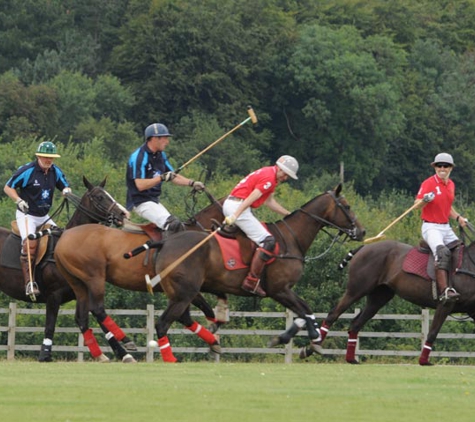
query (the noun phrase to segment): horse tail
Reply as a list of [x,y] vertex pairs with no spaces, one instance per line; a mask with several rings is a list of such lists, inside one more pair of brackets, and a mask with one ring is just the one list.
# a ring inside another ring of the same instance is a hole
[[344,259],[343,257],[343,259],[338,266],[339,271],[340,270],[343,270],[348,264],[349,262],[354,256],[364,245],[360,245],[360,246],[348,252],[348,253]]

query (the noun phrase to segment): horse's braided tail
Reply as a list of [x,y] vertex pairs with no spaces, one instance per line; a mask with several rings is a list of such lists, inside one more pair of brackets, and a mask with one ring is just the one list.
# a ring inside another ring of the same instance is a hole
[[348,252],[348,253],[344,259],[343,257],[343,259],[338,266],[339,271],[340,270],[343,270],[348,264],[354,256],[364,245],[360,245],[360,246]]

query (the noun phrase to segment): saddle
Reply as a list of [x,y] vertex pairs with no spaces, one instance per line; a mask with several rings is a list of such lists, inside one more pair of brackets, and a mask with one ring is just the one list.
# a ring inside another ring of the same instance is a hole
[[[406,256],[403,263],[402,269],[407,273],[413,274],[423,278],[429,281],[435,281],[435,260],[428,244],[423,240],[421,240],[419,246],[411,249]],[[446,246],[452,251],[451,270],[449,273],[449,278],[451,278],[455,272],[461,265],[463,254],[464,245],[460,241],[456,241]]]
[[162,230],[157,227],[154,223],[147,223],[141,224],[135,223],[125,220],[122,230],[128,232],[136,234],[146,234],[153,242],[162,240]]

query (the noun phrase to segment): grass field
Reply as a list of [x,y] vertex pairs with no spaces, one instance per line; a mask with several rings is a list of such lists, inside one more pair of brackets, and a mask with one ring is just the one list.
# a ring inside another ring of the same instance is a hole
[[30,421],[41,422],[125,421],[130,422],[157,421],[218,421],[233,422],[348,421],[381,422],[442,421],[473,422],[475,415],[475,366],[445,366],[423,367],[415,365],[364,365],[300,363],[296,364],[222,363],[196,363],[166,364],[159,362],[151,364],[141,363],[135,365],[61,362],[45,364],[25,360],[10,362],[3,360],[0,364],[0,422]]

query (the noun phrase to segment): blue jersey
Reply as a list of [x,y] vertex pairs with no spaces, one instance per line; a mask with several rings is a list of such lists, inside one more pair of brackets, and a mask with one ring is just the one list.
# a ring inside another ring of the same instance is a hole
[[161,191],[161,183],[158,184],[147,190],[139,191],[136,186],[135,179],[150,179],[164,173],[170,171],[174,171],[166,156],[165,152],[158,152],[154,153],[148,148],[147,143],[145,143],[132,153],[128,162],[126,178],[127,188],[127,209],[130,210],[134,207],[146,202],[152,201],[158,204]]
[[52,205],[55,187],[61,191],[69,185],[63,173],[60,168],[53,164],[46,173],[40,166],[36,160],[20,167],[7,182],[6,185],[17,190],[20,197],[28,203],[29,209],[28,214],[41,217],[47,215]]

